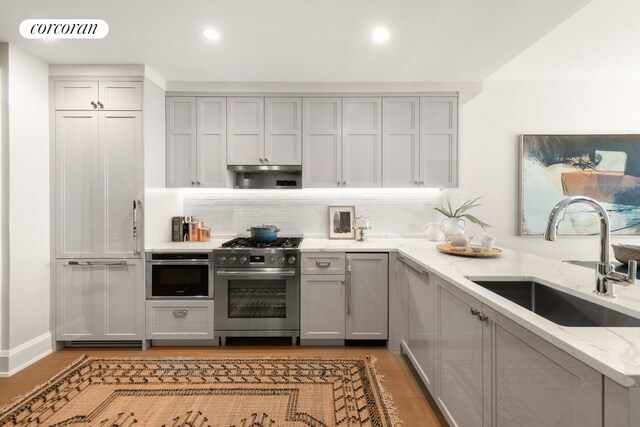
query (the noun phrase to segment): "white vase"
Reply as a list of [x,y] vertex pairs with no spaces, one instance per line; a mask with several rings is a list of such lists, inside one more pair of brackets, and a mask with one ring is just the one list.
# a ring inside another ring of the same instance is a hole
[[428,223],[422,228],[425,233],[427,238],[431,241],[439,241],[443,240],[445,231],[445,227],[438,223]]
[[446,218],[441,221],[441,223],[444,228],[444,232],[445,236],[453,234],[464,234],[464,230],[466,226],[466,222],[462,219],[458,218]]

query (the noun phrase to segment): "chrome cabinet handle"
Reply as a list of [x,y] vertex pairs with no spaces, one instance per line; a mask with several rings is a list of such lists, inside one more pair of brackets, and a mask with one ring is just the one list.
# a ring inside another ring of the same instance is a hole
[[135,255],[140,254],[139,241],[138,213],[139,208],[142,201],[135,199],[133,201],[133,251]]
[[327,261],[316,261],[316,266],[320,268],[327,268],[330,266],[331,262]]
[[70,261],[65,264],[72,266],[82,266],[80,267],[87,266],[124,266],[128,265],[126,260],[120,261]]
[[398,256],[398,260],[408,267],[413,270],[418,274],[424,276],[428,276],[428,272],[420,269],[409,263],[405,258],[399,257]]
[[346,261],[347,265],[346,283],[347,303],[347,315],[351,315],[351,301],[352,297],[351,293],[351,267],[348,257]]
[[488,320],[488,316],[487,315],[483,313],[479,313],[477,316],[479,320],[484,322],[484,321]]
[[91,101],[91,105],[92,105],[94,109],[97,109],[97,104],[93,101]]
[[182,318],[187,316],[189,310],[183,309],[180,310],[173,310],[173,315],[178,318]]
[[479,309],[475,308],[472,307],[470,310],[471,315],[476,316],[480,313]]

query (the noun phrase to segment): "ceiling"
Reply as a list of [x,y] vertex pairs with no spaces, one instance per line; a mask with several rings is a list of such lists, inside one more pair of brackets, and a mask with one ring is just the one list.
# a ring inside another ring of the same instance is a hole
[[[61,64],[146,64],[168,81],[400,82],[409,81],[482,81],[584,6],[587,0],[264,0],[0,0],[0,41],[10,42],[50,63]],[[18,35],[20,21],[31,18],[87,18],[104,19],[110,26],[108,37],[100,40],[27,40]],[[391,30],[391,39],[386,43],[378,45],[371,42],[371,29],[381,25]],[[204,28],[215,27],[221,35],[220,41],[212,42],[201,36]]]

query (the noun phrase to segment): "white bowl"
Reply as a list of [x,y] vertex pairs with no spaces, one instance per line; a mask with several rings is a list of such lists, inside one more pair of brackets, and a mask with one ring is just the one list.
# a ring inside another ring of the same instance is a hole
[[611,244],[613,249],[615,258],[622,263],[627,263],[631,260],[635,260],[640,262],[640,246],[636,245],[624,244]]

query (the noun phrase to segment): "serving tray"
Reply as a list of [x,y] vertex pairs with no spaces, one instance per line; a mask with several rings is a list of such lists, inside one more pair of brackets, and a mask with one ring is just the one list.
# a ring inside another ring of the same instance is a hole
[[494,257],[499,256],[502,252],[502,250],[498,248],[493,248],[487,251],[475,252],[471,250],[471,248],[467,247],[463,250],[454,250],[451,244],[444,243],[436,246],[437,250],[443,253],[459,256],[470,257]]

